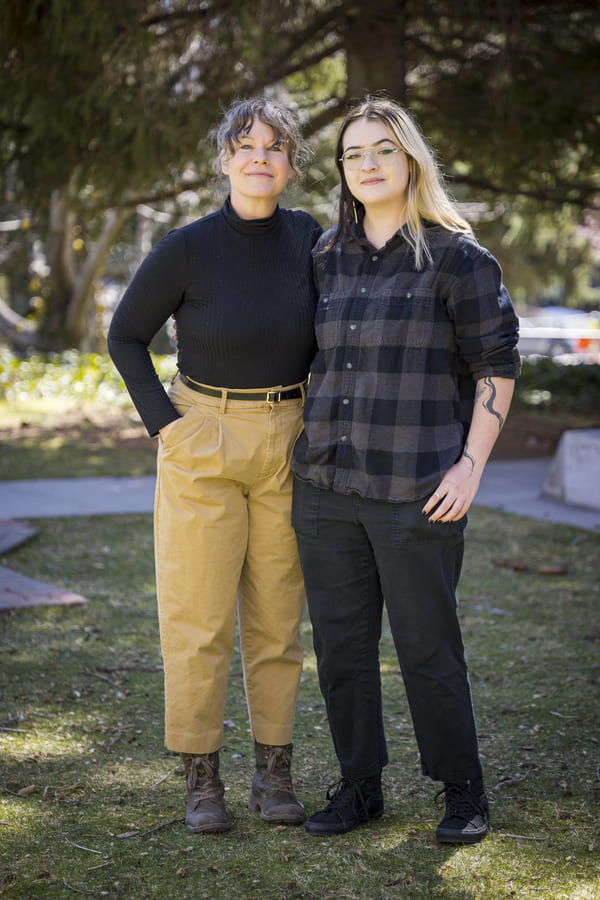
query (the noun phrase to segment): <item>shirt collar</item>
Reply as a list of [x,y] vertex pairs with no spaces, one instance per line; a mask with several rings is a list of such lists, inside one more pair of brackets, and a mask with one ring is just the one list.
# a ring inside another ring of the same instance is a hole
[[273,214],[267,218],[253,219],[242,219],[235,211],[232,206],[230,196],[228,196],[222,207],[222,213],[228,224],[237,231],[244,234],[257,236],[270,234],[276,228],[280,221],[281,217],[281,211],[278,205]]
[[[351,221],[349,230],[343,238],[343,242],[352,243],[362,250],[372,251],[372,246],[365,235],[363,223],[364,217],[364,210],[360,210],[358,221]],[[404,245],[408,246],[408,242],[402,226],[386,243],[378,252],[383,252],[394,249],[400,245]],[[436,227],[441,227],[426,219],[422,219],[423,229],[431,234]]]
[[[358,221],[350,223],[350,229],[344,240],[358,246],[362,250],[372,252],[373,248],[365,234],[363,225],[364,211],[361,210],[361,214]],[[399,229],[386,243],[378,252],[384,252],[388,250],[392,250],[400,244],[407,243],[404,235],[402,229]]]

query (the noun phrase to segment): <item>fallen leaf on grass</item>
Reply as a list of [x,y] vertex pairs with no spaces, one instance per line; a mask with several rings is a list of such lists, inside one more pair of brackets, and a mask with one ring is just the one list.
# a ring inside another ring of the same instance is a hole
[[36,785],[31,785],[22,788],[16,792],[17,796],[22,796],[20,797],[28,796],[36,790]]
[[[520,561],[502,557],[497,557],[492,559],[493,564],[497,566],[510,569],[519,572],[527,572],[531,570],[527,564]],[[544,575],[562,575],[567,574],[567,567],[561,564],[549,564],[536,568],[537,574]]]
[[529,567],[525,564],[516,560],[512,560],[507,558],[497,557],[492,559],[492,562],[497,566],[511,569],[515,571],[528,571]]

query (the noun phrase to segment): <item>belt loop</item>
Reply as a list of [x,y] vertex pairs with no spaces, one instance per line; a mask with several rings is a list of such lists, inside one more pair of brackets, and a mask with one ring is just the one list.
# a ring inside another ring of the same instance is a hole
[[306,390],[307,382],[305,381],[299,385],[301,393],[302,407],[305,405],[306,394]]
[[221,400],[219,410],[219,414],[224,414],[226,410],[228,395],[227,389],[223,389],[221,395]]

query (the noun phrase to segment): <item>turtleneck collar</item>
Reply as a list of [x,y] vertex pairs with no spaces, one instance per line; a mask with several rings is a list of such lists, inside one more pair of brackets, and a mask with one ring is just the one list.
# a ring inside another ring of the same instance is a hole
[[232,206],[230,196],[228,196],[221,210],[224,217],[227,222],[232,228],[240,233],[252,236],[256,236],[267,235],[273,232],[279,223],[281,216],[281,212],[279,206],[277,206],[274,213],[270,216],[266,218],[256,219],[243,219],[236,213]]

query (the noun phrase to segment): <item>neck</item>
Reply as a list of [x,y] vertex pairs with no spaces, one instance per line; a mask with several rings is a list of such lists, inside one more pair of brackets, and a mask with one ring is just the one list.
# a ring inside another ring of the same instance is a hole
[[406,217],[404,213],[404,209],[398,209],[397,205],[390,207],[384,207],[379,205],[366,207],[363,225],[366,237],[372,245],[378,249],[384,246],[406,221]]
[[247,220],[268,218],[272,216],[277,208],[278,198],[248,198],[232,192],[230,196],[232,208],[239,217]]

